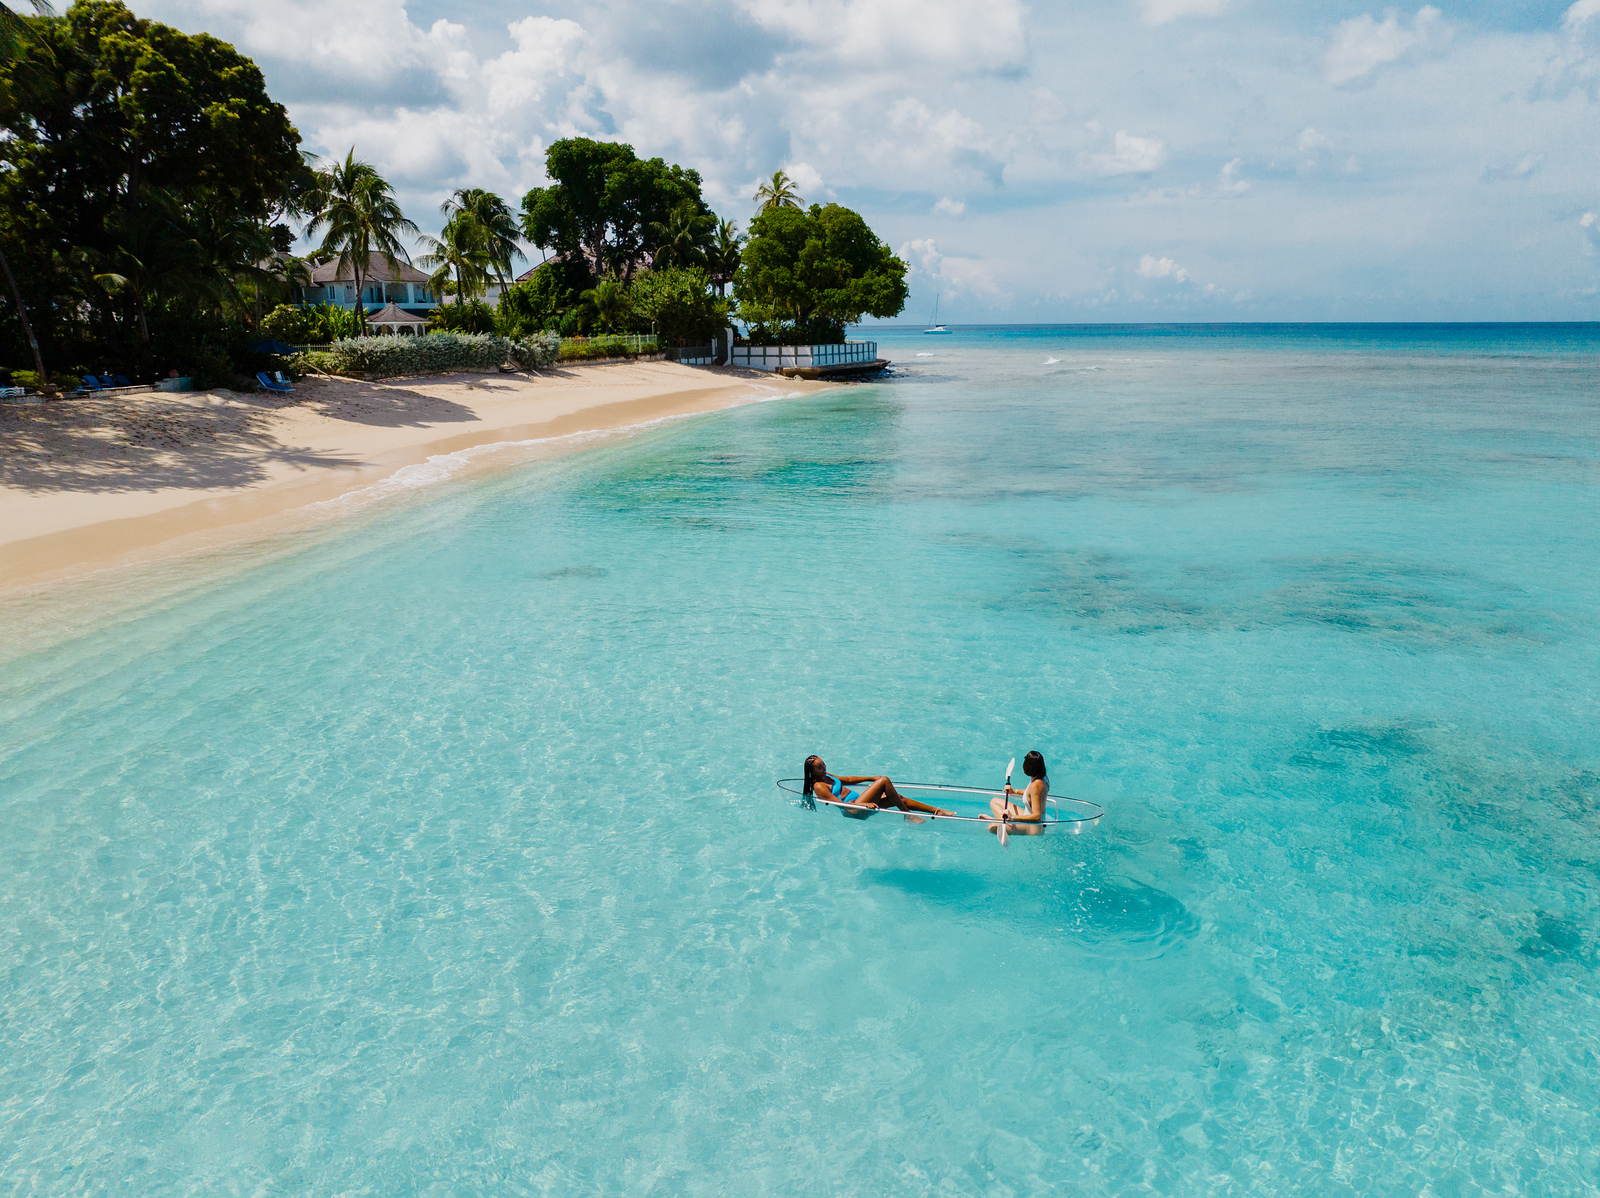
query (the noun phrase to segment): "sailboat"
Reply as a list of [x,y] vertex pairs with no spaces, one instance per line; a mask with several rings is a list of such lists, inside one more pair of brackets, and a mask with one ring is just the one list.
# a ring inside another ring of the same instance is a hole
[[936,292],[936,300],[933,318],[931,323],[932,327],[924,329],[924,334],[938,334],[949,335],[951,331],[938,322],[938,310],[939,296]]

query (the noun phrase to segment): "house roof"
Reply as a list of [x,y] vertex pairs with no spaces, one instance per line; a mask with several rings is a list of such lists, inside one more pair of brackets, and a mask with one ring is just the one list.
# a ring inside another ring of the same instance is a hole
[[[370,255],[367,269],[363,276],[374,281],[424,283],[428,282],[428,275],[403,261],[398,262],[398,272],[392,270],[381,254],[375,252]],[[348,265],[342,273],[339,269],[339,259],[334,259],[312,267],[311,282],[317,286],[333,282],[354,282],[354,274]]]
[[427,319],[413,315],[401,309],[392,302],[375,313],[369,313],[366,318],[368,324],[406,324],[425,325],[429,323]]

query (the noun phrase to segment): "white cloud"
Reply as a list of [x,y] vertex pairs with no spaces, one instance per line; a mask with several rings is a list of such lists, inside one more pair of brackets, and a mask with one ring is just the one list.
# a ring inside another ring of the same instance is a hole
[[[541,181],[545,147],[569,133],[616,139],[701,172],[707,201],[723,216],[748,222],[754,181],[787,164],[809,200],[836,193],[914,260],[919,288],[965,294],[964,319],[1012,318],[1067,319],[1092,309],[1106,319],[1141,319],[1158,305],[1204,304],[1203,280],[1137,273],[1149,245],[1198,246],[1229,269],[1225,303],[1254,290],[1251,310],[1266,319],[1597,318],[1599,300],[1578,298],[1595,283],[1600,227],[1578,217],[1597,212],[1594,155],[1584,154],[1600,112],[1600,0],[1562,0],[1567,16],[1554,31],[1487,17],[1481,3],[1448,40],[1442,0],[1385,0],[1344,8],[1253,5],[1261,21],[1234,21],[1246,5],[1159,0],[1073,6],[991,0],[584,0],[583,5],[443,5],[441,0],[133,0],[141,15],[224,38],[255,58],[312,149],[359,153],[393,181],[408,215],[434,232],[441,198],[456,186],[488,186],[513,203]],[[1567,237],[1534,235],[1549,211],[1566,212]],[[925,238],[960,229],[960,253]],[[1204,26],[1215,11],[1230,22],[1225,31]],[[1508,181],[1463,188],[1481,175]],[[1425,71],[1404,67],[1434,54]]]
[[1600,252],[1600,216],[1592,212],[1585,212],[1578,222],[1584,237],[1584,247],[1587,253]]
[[1539,90],[1558,96],[1565,96],[1575,89],[1585,92],[1592,98],[1600,98],[1600,0],[1577,0],[1565,12],[1561,26],[1567,42],[1546,64]]
[[1537,152],[1527,152],[1512,162],[1485,168],[1482,178],[1484,182],[1492,182],[1527,178],[1537,173],[1545,156]]
[[1085,168],[1101,176],[1114,176],[1133,173],[1148,173],[1157,169],[1165,162],[1167,155],[1165,144],[1160,139],[1134,137],[1119,129],[1114,137],[1111,151],[1082,155],[1081,160]]
[[1325,76],[1335,87],[1351,83],[1367,76],[1378,67],[1397,61],[1415,50],[1435,47],[1451,38],[1451,30],[1442,20],[1440,10],[1428,4],[1419,10],[1407,28],[1392,11],[1381,24],[1366,14],[1340,22],[1324,55]]
[[1001,184],[1006,163],[997,151],[996,139],[980,124],[954,109],[936,112],[916,97],[906,97],[895,102],[889,109],[889,138],[879,143],[875,152],[880,160],[901,166],[915,177],[956,172],[969,177],[975,176],[996,187]]
[[1159,25],[1185,16],[1214,17],[1220,15],[1226,6],[1225,0],[1139,0],[1143,22],[1150,25]]
[[966,207],[965,203],[946,196],[935,202],[934,211],[953,217],[959,217],[964,214]]
[[738,8],[763,28],[827,53],[830,57],[853,62],[878,62],[887,55],[939,64],[947,69],[983,71],[1016,71],[1026,62],[1025,10],[1019,0],[990,0],[979,6],[964,0],[736,0]]
[[807,203],[821,202],[818,198],[824,190],[824,181],[822,175],[806,162],[795,162],[787,165],[783,168]]
[[978,297],[990,302],[1009,302],[1010,298],[995,280],[996,269],[1002,264],[992,259],[949,257],[941,253],[934,239],[913,239],[899,246],[898,256],[910,265],[913,277],[925,276],[943,298]]
[[919,269],[924,273],[931,276],[938,276],[941,272],[943,256],[938,250],[936,242],[931,239],[915,239],[902,244],[897,255],[915,269]]
[[1141,258],[1137,267],[1137,274],[1142,277],[1152,279],[1170,278],[1179,283],[1188,281],[1190,275],[1172,259],[1165,257],[1158,258],[1150,254],[1145,254]]

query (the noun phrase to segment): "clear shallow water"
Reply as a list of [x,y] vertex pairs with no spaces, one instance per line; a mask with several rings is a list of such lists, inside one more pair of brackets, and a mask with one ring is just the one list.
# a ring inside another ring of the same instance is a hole
[[[439,484],[251,570],[136,609],[87,635],[9,657],[0,686],[0,1192],[22,1194],[1036,1194],[1574,1194],[1600,1186],[1600,1014],[1596,1002],[1600,814],[1596,329],[1011,332],[876,335],[906,371],[888,382],[707,416],[487,479]],[[1005,759],[1039,747],[1058,790],[1107,807],[1095,832],[1011,843],[793,810],[771,786],[816,750],[837,770],[879,769],[918,780],[996,781]]]

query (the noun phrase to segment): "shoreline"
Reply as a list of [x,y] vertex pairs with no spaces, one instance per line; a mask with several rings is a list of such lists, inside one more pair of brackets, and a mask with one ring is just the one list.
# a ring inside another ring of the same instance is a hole
[[109,569],[214,549],[337,518],[349,510],[336,501],[371,490],[435,459],[483,448],[482,458],[456,461],[451,478],[489,467],[518,449],[578,447],[587,432],[599,435],[828,386],[773,378],[764,373],[647,362],[568,366],[540,374],[454,374],[372,382],[308,376],[290,397],[258,392],[147,393],[0,408],[0,594],[17,594]]

